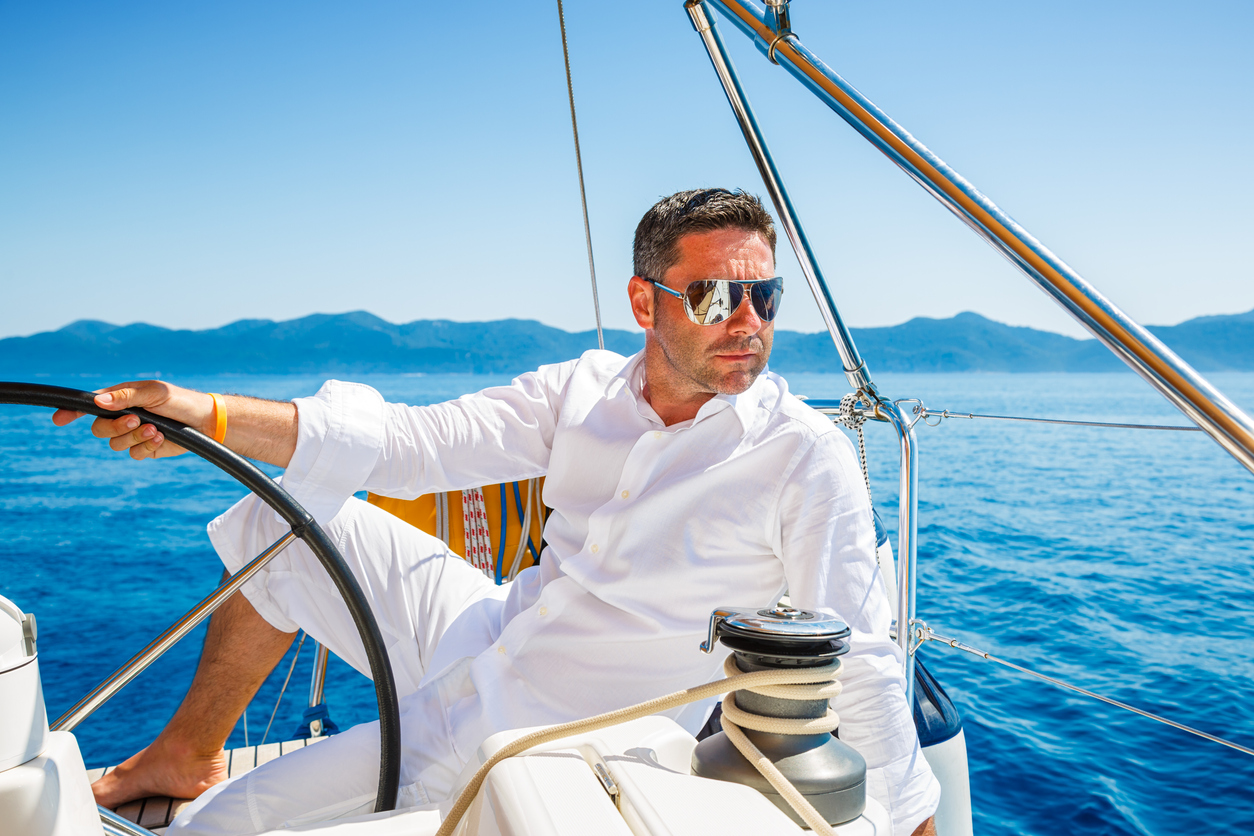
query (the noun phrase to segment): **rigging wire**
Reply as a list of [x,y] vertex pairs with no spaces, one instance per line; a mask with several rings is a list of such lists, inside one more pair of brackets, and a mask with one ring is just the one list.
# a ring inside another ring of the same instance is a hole
[[[1194,426],[1184,426],[1104,422],[1069,420],[1059,419],[979,414],[971,413],[958,413],[947,410],[935,410],[920,408],[915,410],[915,414],[924,419],[931,418],[943,419],[947,418],[982,419],[1092,427],[1152,430],[1184,431],[1201,432],[1201,428]],[[940,422],[934,423],[924,421],[930,426],[937,426]]]
[[598,347],[604,351],[605,346],[601,318],[589,218],[577,125],[576,111],[563,5],[562,0],[557,0],[569,101],[582,209],[589,265],[598,343]]
[[282,700],[291,678],[305,640],[307,633],[302,631],[296,650],[282,687],[278,696],[276,702],[262,738],[260,745],[264,745]]
[[915,621],[921,640],[936,641],[952,648],[969,653],[1040,679],[1051,684],[1089,697],[1217,743],[1248,755],[1254,756],[1254,749],[1233,742],[1119,701],[1037,672],[1000,658],[951,638],[936,633],[924,624]]

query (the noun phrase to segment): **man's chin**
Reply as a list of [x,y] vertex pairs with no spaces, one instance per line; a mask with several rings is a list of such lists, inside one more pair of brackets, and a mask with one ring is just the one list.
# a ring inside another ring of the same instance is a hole
[[738,395],[748,390],[753,384],[764,368],[758,368],[726,372],[719,377],[715,387],[717,393],[725,395]]

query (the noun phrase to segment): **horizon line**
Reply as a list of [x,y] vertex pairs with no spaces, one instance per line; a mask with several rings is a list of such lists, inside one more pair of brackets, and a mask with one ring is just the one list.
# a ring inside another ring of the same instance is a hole
[[[244,316],[219,325],[198,328],[165,326],[141,321],[117,324],[103,320],[87,318],[76,319],[58,328],[22,334],[0,335],[0,340],[23,339],[46,334],[57,333],[79,323],[95,322],[117,328],[124,328],[142,325],[175,332],[179,331],[200,332],[219,330],[241,322],[250,321],[278,323],[293,322],[314,317],[336,317],[354,314],[366,314],[391,325],[401,326],[419,322],[447,322],[459,324],[493,323],[513,321],[532,322],[570,334],[594,333],[596,327],[571,330],[533,318],[508,317],[489,320],[435,318],[410,320],[406,322],[395,322],[368,310],[357,309],[332,313],[319,312],[283,319]],[[1003,326],[1054,334],[1081,342],[1096,339],[1090,335],[1080,337],[1054,330],[1010,323],[995,319],[975,311],[966,310],[946,317],[932,316],[916,316],[901,322],[887,325],[850,325],[850,329],[869,330],[901,327],[917,320],[944,321],[971,314]],[[1144,327],[1172,327],[1199,319],[1254,314],[1254,309],[1229,313],[1203,314],[1169,324],[1143,323]],[[644,333],[641,329],[628,329],[608,327],[603,330],[631,333]],[[807,335],[823,334],[827,331],[799,331],[785,330],[785,332]]]

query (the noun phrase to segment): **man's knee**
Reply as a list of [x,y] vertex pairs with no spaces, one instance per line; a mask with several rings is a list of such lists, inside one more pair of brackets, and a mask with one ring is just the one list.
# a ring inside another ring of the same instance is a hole
[[280,658],[291,643],[296,633],[282,630],[274,626],[262,616],[242,592],[236,591],[211,615],[205,646],[207,655],[217,648],[233,655],[246,648],[250,653],[269,656],[277,652]]
[[935,828],[935,821],[934,817],[929,817],[914,830],[912,836],[937,836],[937,832]]

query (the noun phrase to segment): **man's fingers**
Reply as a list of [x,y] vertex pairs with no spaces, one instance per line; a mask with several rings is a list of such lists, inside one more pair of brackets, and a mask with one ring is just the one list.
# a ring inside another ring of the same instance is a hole
[[150,407],[160,405],[170,398],[171,386],[160,381],[150,380],[146,381],[130,381],[97,391],[95,402],[104,409],[117,410],[129,407]]
[[136,405],[136,402],[139,398],[135,389],[125,385],[115,388],[96,395],[95,400],[98,405],[105,409],[116,410]]
[[[94,420],[91,430],[96,437],[103,438],[116,439],[140,428],[140,420],[138,416],[130,415],[125,415],[118,418],[109,418],[101,417]],[[116,447],[113,449],[127,449],[124,447]],[[149,425],[149,429],[156,429]]]
[[[159,446],[162,436],[155,426],[147,424],[130,431],[114,436],[104,436],[109,438],[109,446],[116,451],[131,450],[134,457],[137,448],[152,445],[145,448],[154,455]],[[125,418],[134,418],[134,416],[125,416]]]
[[154,458],[177,455],[185,450],[174,444],[164,444],[164,434],[153,424],[141,424],[139,417],[132,415],[125,415],[115,419],[105,418],[97,418],[92,427],[92,431],[97,437],[108,438],[110,447],[115,451],[128,451],[134,459]]
[[58,409],[53,413],[52,420],[56,426],[65,426],[83,416],[86,413],[64,409]]
[[[129,381],[95,391],[96,406],[115,412],[124,409],[143,408],[203,430],[214,407],[213,399],[207,395],[175,387],[161,380]],[[127,452],[135,459],[168,457],[186,453],[185,449],[177,444],[165,442],[164,436],[156,426],[143,423],[139,415],[123,415],[96,417],[91,428],[93,435],[107,440],[114,451]],[[57,410],[52,419],[60,427],[85,414],[71,410]]]
[[[133,459],[138,460],[150,458],[156,458],[161,455],[160,450],[164,441],[163,436],[157,431],[153,436],[130,448],[130,455]],[[147,430],[156,430],[151,425],[147,425],[142,429]]]

